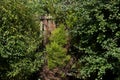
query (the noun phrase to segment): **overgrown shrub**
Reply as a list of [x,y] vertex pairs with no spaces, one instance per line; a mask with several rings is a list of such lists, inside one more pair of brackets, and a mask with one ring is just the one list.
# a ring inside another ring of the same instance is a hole
[[73,24],[74,26],[72,29],[73,41],[73,45],[76,50],[77,51],[71,50],[74,54],[76,52],[78,57],[80,66],[78,67],[79,69],[80,75],[77,76],[84,78],[83,79],[89,78],[87,79],[90,80],[116,80],[117,77],[120,77],[120,67],[119,69],[120,63],[120,37],[119,39],[120,35],[120,1],[118,0],[113,0],[115,1],[109,0],[87,0],[79,2],[82,4],[79,6],[79,10],[76,13],[77,19],[75,23]]
[[29,13],[31,12],[29,8],[24,4],[21,1],[17,0],[0,0],[0,79],[3,80],[7,80],[11,79],[16,80],[27,80],[27,77],[32,73],[37,70],[38,70],[41,65],[42,61],[41,60],[42,53],[40,52],[36,52],[36,50],[38,46],[41,42],[39,35],[39,29],[38,31],[39,26],[37,24],[34,19],[33,14]]

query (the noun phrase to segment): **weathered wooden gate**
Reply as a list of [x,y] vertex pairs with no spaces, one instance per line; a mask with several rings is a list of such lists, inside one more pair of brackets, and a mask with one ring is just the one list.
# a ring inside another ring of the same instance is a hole
[[43,15],[45,16],[41,16],[40,19],[40,29],[43,33],[43,38],[44,36],[43,42],[44,46],[49,42],[48,38],[49,38],[51,33],[56,27],[53,17],[49,15]]

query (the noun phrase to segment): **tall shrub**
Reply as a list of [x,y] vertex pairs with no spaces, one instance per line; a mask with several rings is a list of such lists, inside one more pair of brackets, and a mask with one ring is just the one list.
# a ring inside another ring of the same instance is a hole
[[1,0],[0,3],[0,79],[6,80],[10,79],[21,80],[27,80],[27,77],[32,73],[37,70],[38,70],[41,65],[42,61],[41,62],[41,57],[42,53],[37,51],[36,52],[37,47],[41,42],[40,38],[39,37],[39,29],[38,31],[39,26],[36,23],[34,19],[33,14],[29,13],[31,12],[29,8],[24,4],[18,0]]
[[120,63],[120,22],[120,1],[118,0],[113,0],[115,1],[109,0],[87,0],[79,2],[82,5],[80,5],[78,10],[75,15],[77,16],[77,19],[75,23],[73,24],[74,26],[72,29],[73,40],[72,43],[74,48],[71,49],[71,51],[76,54],[79,60],[79,66],[78,66],[80,74],[76,75],[79,77],[82,77],[83,79],[92,80],[119,80],[120,74],[120,67],[119,69]]
[[67,51],[65,47],[65,46],[67,43],[67,39],[68,35],[67,31],[65,31],[64,25],[60,25],[59,28],[55,29],[52,33],[50,37],[50,42],[51,43],[47,44],[46,49],[47,54],[48,52],[48,65],[50,69],[57,68],[55,67],[62,68],[66,65],[66,61],[67,63],[70,58],[71,57],[67,55]]

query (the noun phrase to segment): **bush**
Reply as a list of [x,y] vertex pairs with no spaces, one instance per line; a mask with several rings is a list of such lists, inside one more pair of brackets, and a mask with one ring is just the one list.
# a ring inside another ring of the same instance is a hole
[[[77,57],[78,55],[79,62],[78,62],[80,66],[78,68],[80,73],[79,77],[81,77],[85,79],[87,78],[91,80],[115,80],[115,78],[120,77],[120,67],[119,69],[120,63],[120,37],[120,14],[120,1],[118,0],[113,1],[105,0],[107,1],[99,0],[101,1],[95,0],[91,0],[87,1],[81,1],[81,4],[75,15],[77,18],[76,22],[73,24],[74,26],[72,29],[73,40],[72,43],[76,51]],[[75,53],[75,52],[72,48],[73,53]]]
[[64,30],[64,25],[60,25],[58,28],[53,31],[50,37],[50,45],[49,43],[46,47],[46,51],[48,54],[48,65],[50,69],[57,68],[55,67],[63,68],[70,58],[70,56],[66,54],[67,52],[65,51],[67,51],[65,47],[63,47],[67,44],[67,40],[68,34],[67,36],[67,31]]
[[0,3],[0,75],[1,73],[0,78],[4,80],[12,79],[19,80],[26,80],[29,75],[35,71],[38,70],[41,65],[42,61],[41,60],[42,53],[40,52],[36,52],[37,46],[41,43],[39,35],[40,35],[39,32],[38,28],[39,28],[36,23],[34,19],[33,14],[30,13],[30,9],[24,4],[18,0],[11,0],[7,1],[5,0],[1,0]]

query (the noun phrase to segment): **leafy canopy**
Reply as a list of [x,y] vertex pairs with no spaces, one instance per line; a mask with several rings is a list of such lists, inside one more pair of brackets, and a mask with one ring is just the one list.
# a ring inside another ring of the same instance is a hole
[[41,43],[39,35],[39,29],[38,31],[39,26],[37,24],[34,19],[33,14],[30,13],[30,9],[24,4],[18,0],[19,1],[12,0],[8,1],[4,0],[1,0],[0,3],[0,73],[0,78],[5,80],[6,79],[13,79],[11,78],[18,80],[26,80],[29,75],[35,71],[41,66],[42,62],[42,60],[40,60],[42,55],[42,53],[38,52],[36,52],[37,46]]

